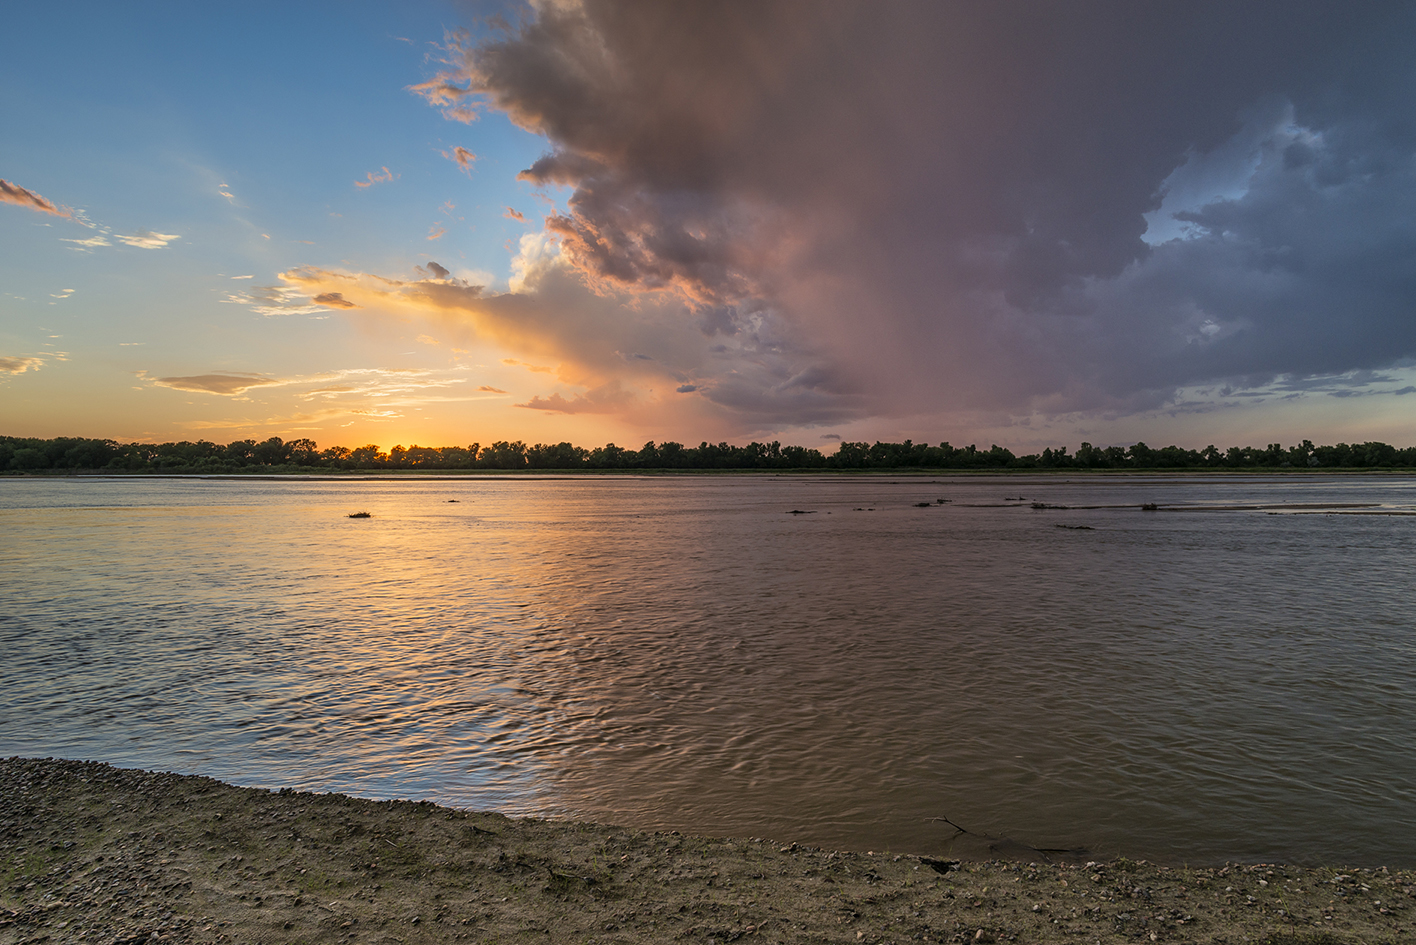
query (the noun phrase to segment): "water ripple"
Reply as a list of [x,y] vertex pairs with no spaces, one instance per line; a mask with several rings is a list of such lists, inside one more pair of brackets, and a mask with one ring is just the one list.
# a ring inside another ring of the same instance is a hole
[[240,783],[435,799],[450,804],[864,848],[940,851],[954,832],[941,818],[1034,844],[1203,861],[1229,858],[1415,864],[1416,605],[1410,592],[1416,518],[1237,510],[1195,516],[1165,507],[1375,504],[1386,511],[1416,508],[1416,488],[1402,480],[919,480],[698,477],[656,480],[596,479],[402,482],[9,480],[0,483],[0,568],[7,575],[0,604],[0,752],[78,757],[209,774]]

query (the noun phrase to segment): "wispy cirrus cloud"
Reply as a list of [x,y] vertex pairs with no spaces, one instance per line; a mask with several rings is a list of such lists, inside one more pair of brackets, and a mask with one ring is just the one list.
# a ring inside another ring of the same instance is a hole
[[469,175],[477,158],[476,154],[462,146],[456,146],[449,151],[441,151],[442,156],[457,163],[460,169]]
[[234,396],[259,387],[280,386],[285,383],[278,379],[263,375],[243,373],[211,373],[199,375],[158,377],[149,379],[154,385],[183,391],[215,394],[225,396]]
[[345,300],[338,291],[310,295],[293,286],[253,286],[249,291],[229,293],[223,301],[228,303],[248,306],[252,311],[267,317],[304,316],[321,316],[335,308],[345,309],[356,307],[354,303]]
[[[440,107],[444,116],[448,119],[470,124],[479,117],[479,105],[475,91],[463,85],[458,85],[454,79],[454,73],[442,73],[433,79],[426,82],[408,86],[407,89],[421,96],[431,104]],[[464,31],[458,31],[452,35],[459,37],[464,35]]]
[[25,207],[40,212],[71,220],[73,214],[69,208],[61,207],[39,194],[4,179],[0,179],[0,203],[7,203]]
[[365,181],[355,181],[354,184],[357,188],[366,189],[376,184],[395,180],[398,175],[393,174],[386,166],[381,168],[382,173],[377,175],[373,172],[368,172]]
[[326,423],[351,417],[367,422],[385,422],[401,418],[403,413],[396,409],[361,408],[349,409],[335,407],[309,411],[278,414],[266,417],[247,415],[230,418],[211,418],[178,422],[177,425],[186,429],[199,430],[270,428],[276,429],[295,428],[309,429],[308,425]]
[[99,231],[93,236],[81,239],[60,237],[60,240],[74,244],[72,248],[86,253],[94,249],[113,246],[109,236],[126,246],[145,249],[160,249],[181,238],[181,235],[157,233],[142,229],[131,235],[115,234],[109,228],[93,226]]
[[433,402],[453,402],[479,398],[455,393],[470,383],[467,370],[461,367],[441,369],[408,369],[356,368],[283,376],[252,372],[222,371],[176,376],[153,376],[147,371],[138,371],[136,375],[152,385],[186,392],[211,394],[219,397],[245,399],[245,395],[281,388],[304,401],[346,401],[337,411],[350,412],[410,406]]
[[139,248],[150,249],[163,248],[173,241],[180,239],[180,235],[156,233],[141,228],[136,234],[132,235],[115,234],[115,238],[126,245]]
[[34,356],[9,356],[0,358],[0,373],[14,374],[21,374],[30,371],[38,371],[45,363],[44,359]]
[[502,363],[515,367],[520,367],[526,370],[534,373],[555,374],[557,369],[549,366],[533,364],[510,358],[503,358]]
[[68,238],[60,238],[61,241],[68,242],[75,244],[75,249],[82,252],[86,252],[95,248],[112,246],[113,244],[101,234],[84,239]]

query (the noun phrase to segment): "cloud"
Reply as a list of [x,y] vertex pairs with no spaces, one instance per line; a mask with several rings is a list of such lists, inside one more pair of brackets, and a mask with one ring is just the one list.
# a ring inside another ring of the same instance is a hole
[[[407,86],[408,90],[425,98],[430,104],[441,107],[443,115],[449,119],[469,124],[479,118],[476,100],[466,101],[473,94],[471,90],[452,81],[455,70],[423,83]],[[449,53],[456,56],[457,44],[465,41],[470,34],[465,31],[456,31],[450,38]]]
[[477,159],[477,155],[462,146],[456,146],[450,151],[441,151],[442,156],[457,163],[462,171],[470,175],[473,164]]
[[0,372],[11,374],[20,374],[32,370],[37,371],[43,366],[44,360],[38,357],[30,356],[14,356],[12,357],[0,357]]
[[139,248],[152,249],[164,247],[173,241],[182,238],[178,235],[155,233],[145,230],[140,230],[133,236],[115,235],[116,239],[127,245]]
[[500,394],[506,394],[510,392],[501,389],[486,385],[482,385],[476,388],[479,392],[486,392]]
[[556,369],[546,366],[532,364],[509,358],[504,358],[501,362],[513,366],[522,367],[531,372],[552,374],[556,373]]
[[[520,176],[532,184],[570,187],[568,203],[547,219],[539,258],[524,243],[509,295],[445,300],[483,331],[563,358],[588,392],[617,379],[640,392],[619,407],[631,411],[656,402],[642,391],[673,376],[701,378],[707,399],[743,430],[765,423],[828,423],[868,417],[968,412],[995,417],[1118,415],[1156,410],[1207,384],[1257,392],[1279,377],[1322,377],[1382,368],[1416,354],[1416,161],[1408,118],[1416,102],[1416,64],[1402,40],[1416,28],[1416,7],[1302,3],[1081,4],[903,2],[886,5],[766,3],[731,8],[587,0],[536,4],[521,23],[481,38],[454,33],[440,50],[445,71],[413,90],[458,121],[490,108],[550,142],[550,150]],[[648,350],[660,365],[612,363],[580,327],[582,317],[609,327],[614,350]],[[527,402],[583,410],[574,397]]]
[[366,181],[355,181],[354,183],[357,188],[366,189],[378,183],[393,181],[399,175],[395,175],[385,166],[381,168],[382,173],[377,175],[372,172],[366,173]]
[[[724,435],[734,431],[764,429],[803,417],[824,421],[840,419],[858,408],[859,396],[816,359],[809,347],[792,341],[780,315],[764,310],[734,311],[732,334],[705,334],[700,319],[682,298],[669,294],[639,297],[600,288],[545,247],[538,235],[528,233],[515,266],[514,291],[495,293],[480,285],[453,277],[435,262],[415,269],[420,278],[398,279],[380,275],[302,268],[281,273],[287,294],[299,298],[337,291],[370,315],[435,322],[439,337],[478,340],[520,356],[503,358],[503,363],[554,376],[565,388],[526,401],[529,408],[565,413],[615,413],[635,423],[687,410],[695,417],[696,428]],[[673,392],[691,378],[703,397],[677,398]]]
[[312,301],[317,304],[325,306],[348,309],[358,307],[353,303],[345,300],[339,292],[329,292],[314,296]]
[[338,290],[305,294],[298,287],[287,286],[253,286],[249,291],[229,293],[223,301],[248,306],[252,311],[267,317],[288,316],[292,315],[321,316],[334,308],[344,309],[358,307],[353,303],[345,300]]
[[59,238],[63,241],[74,243],[79,251],[86,251],[98,247],[104,247],[114,245],[101,235],[96,236],[84,239],[64,238]]
[[439,224],[434,224],[430,229],[429,233],[426,238],[430,241],[440,239],[446,232],[446,228]]
[[49,200],[34,192],[0,178],[0,203],[8,203],[29,208],[41,212],[64,218],[72,218],[72,211],[67,208],[61,208]]
[[[249,393],[281,388],[300,400],[322,406],[294,417],[277,418],[283,422],[327,420],[347,416],[393,418],[402,416],[405,410],[432,403],[463,402],[478,398],[455,393],[468,381],[460,369],[429,370],[415,369],[350,368],[307,375],[277,376],[244,372],[224,371],[185,376],[151,377],[144,371],[137,372],[139,376],[153,385],[187,392],[212,394],[222,397],[250,400]],[[232,426],[251,420],[247,418],[240,421],[204,419],[199,426]]]
[[238,373],[214,373],[200,375],[152,378],[154,385],[185,391],[208,393],[227,396],[238,395],[255,388],[282,384],[278,380],[261,375]]
[[524,215],[520,212],[511,207],[507,207],[503,215],[505,218],[512,219],[519,221],[524,221]]
[[572,414],[597,414],[620,413],[633,398],[631,393],[621,389],[618,383],[614,382],[593,389],[584,394],[578,394],[568,399],[558,392],[548,397],[534,396],[530,401],[513,406],[553,413]]

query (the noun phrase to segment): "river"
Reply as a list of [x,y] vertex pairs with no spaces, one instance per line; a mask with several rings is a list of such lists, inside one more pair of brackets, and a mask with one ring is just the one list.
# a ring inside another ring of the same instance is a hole
[[1196,863],[1236,860],[1416,867],[1416,516],[1416,480],[1392,477],[733,477],[481,477],[434,479],[55,478],[0,481],[0,753],[77,758],[211,775],[237,784],[429,799],[456,806],[875,851],[946,853],[960,844],[955,826],[1036,846]]

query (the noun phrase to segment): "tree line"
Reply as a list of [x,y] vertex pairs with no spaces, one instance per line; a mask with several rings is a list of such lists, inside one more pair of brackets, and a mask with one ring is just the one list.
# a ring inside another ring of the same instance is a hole
[[354,449],[338,446],[321,449],[310,439],[239,440],[223,445],[204,440],[149,444],[78,438],[46,439],[0,436],[0,471],[13,474],[71,471],[214,473],[245,471],[286,472],[329,470],[719,470],[1022,469],[1176,469],[1381,468],[1416,467],[1416,447],[1398,448],[1379,442],[1315,446],[1309,439],[1288,448],[1281,446],[1184,449],[1174,445],[1156,449],[1144,445],[1097,447],[1085,442],[1073,453],[1066,446],[1021,456],[994,444],[988,449],[919,443],[841,442],[834,453],[776,442],[738,445],[703,442],[695,448],[675,442],[649,442],[637,450],[609,444],[589,450],[567,443],[527,445],[520,441],[445,447],[395,446],[385,452],[373,444]]

